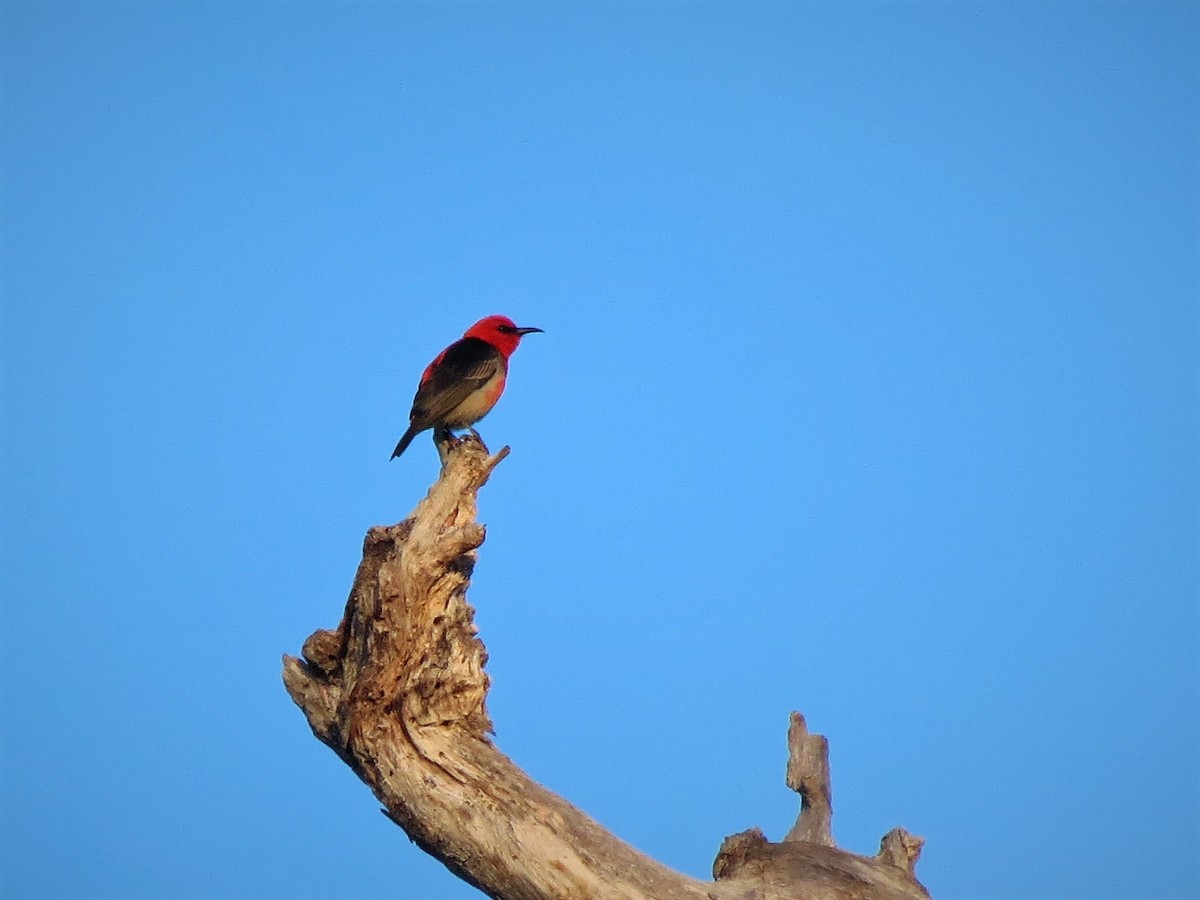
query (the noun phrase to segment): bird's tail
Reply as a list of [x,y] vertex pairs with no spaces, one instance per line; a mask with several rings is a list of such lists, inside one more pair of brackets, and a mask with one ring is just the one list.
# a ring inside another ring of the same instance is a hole
[[419,429],[412,425],[408,429],[401,438],[397,444],[390,458],[394,459],[401,455],[420,431],[424,429]]

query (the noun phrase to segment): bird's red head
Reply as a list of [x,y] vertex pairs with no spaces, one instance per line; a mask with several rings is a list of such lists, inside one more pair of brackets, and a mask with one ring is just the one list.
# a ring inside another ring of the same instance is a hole
[[542,332],[542,329],[534,327],[518,327],[507,316],[493,315],[480,320],[468,329],[463,337],[483,340],[497,348],[506,358],[514,352],[523,336],[530,333]]

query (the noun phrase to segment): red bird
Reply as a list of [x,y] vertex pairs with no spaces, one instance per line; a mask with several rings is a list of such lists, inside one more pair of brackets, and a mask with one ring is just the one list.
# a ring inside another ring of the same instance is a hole
[[480,420],[494,407],[505,387],[509,359],[525,334],[543,331],[534,327],[518,327],[506,316],[492,315],[477,322],[458,340],[441,352],[423,372],[410,414],[410,425],[395,447],[391,459],[397,458],[420,432],[432,428],[437,432],[468,428],[474,433],[473,425]]

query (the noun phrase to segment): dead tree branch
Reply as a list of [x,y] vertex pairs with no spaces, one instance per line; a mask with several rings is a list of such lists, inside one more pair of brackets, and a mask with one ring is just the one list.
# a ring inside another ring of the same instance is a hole
[[921,900],[929,896],[912,875],[921,842],[900,829],[889,833],[877,858],[860,857],[837,849],[832,840],[827,748],[824,738],[808,733],[802,717],[793,713],[787,781],[802,797],[801,816],[782,844],[770,844],[758,829],[727,838],[714,864],[715,882],[703,881],[672,870],[627,845],[569,803],[531,780],[493,745],[487,707],[486,651],[477,634],[465,593],[486,529],[476,521],[476,495],[508,448],[492,457],[479,441],[469,438],[444,443],[442,475],[407,520],[393,526],[371,528],[339,628],[315,632],[304,644],[301,659],[284,656],[284,683],[318,738],[332,748],[374,792],[387,813],[416,843],[486,895],[507,900],[781,900],[788,897],[815,900]]

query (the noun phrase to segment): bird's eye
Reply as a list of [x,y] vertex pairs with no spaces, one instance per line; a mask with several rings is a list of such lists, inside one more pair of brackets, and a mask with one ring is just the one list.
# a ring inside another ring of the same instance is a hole
[[497,330],[503,333],[512,333],[516,331],[515,327],[510,326],[501,324],[497,326]]

